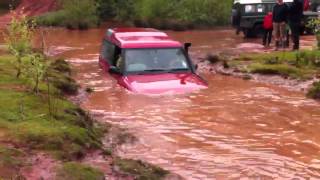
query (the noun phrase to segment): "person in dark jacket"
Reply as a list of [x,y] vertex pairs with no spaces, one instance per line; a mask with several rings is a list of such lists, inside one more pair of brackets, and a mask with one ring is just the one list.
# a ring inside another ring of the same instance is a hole
[[299,50],[299,49],[300,43],[299,45],[300,37],[300,31],[301,23],[303,15],[303,11],[304,7],[303,3],[299,0],[294,0],[288,10],[288,20],[291,31],[293,44],[293,50]]
[[285,43],[285,38],[286,26],[288,11],[288,6],[282,1],[284,0],[277,0],[277,4],[274,6],[273,11],[273,26],[275,33],[276,45],[276,49],[277,51],[281,44],[281,46],[284,47]]
[[265,47],[269,47],[272,39],[273,26],[272,21],[273,21],[272,18],[272,12],[269,12],[264,18],[263,27],[264,29],[263,44]]

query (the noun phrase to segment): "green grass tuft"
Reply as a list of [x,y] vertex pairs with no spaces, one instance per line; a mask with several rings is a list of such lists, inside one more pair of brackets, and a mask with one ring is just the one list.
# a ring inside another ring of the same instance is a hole
[[123,159],[117,158],[115,161],[115,165],[119,167],[121,171],[134,175],[137,180],[155,180],[164,179],[169,173],[168,171],[164,170],[161,168],[148,164],[141,162],[143,161],[135,160]]
[[280,75],[284,77],[297,78],[301,78],[301,79],[309,77],[306,71],[293,67],[289,65],[283,64],[262,64],[257,63],[249,65],[248,70],[249,68],[249,72],[253,73],[257,73],[267,75]]
[[56,179],[59,180],[104,180],[104,174],[100,171],[91,167],[77,163],[65,163],[62,168],[58,170],[57,176]]

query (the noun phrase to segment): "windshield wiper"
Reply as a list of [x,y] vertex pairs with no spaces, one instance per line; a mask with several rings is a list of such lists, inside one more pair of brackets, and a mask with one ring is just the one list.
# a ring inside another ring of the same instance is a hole
[[168,70],[164,69],[151,69],[147,70],[142,71],[144,72],[168,72]]
[[179,71],[191,71],[189,69],[185,68],[174,68],[176,69],[171,69],[168,71],[174,71],[172,72]]

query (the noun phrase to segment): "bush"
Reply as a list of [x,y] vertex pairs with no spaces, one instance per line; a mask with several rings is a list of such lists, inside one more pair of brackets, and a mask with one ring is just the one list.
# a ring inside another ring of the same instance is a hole
[[317,83],[314,83],[312,88],[308,91],[307,95],[308,97],[316,99],[320,99],[320,82],[315,82]]
[[67,18],[65,20],[66,26],[71,29],[86,29],[90,27],[94,27],[98,25],[97,7],[96,3],[92,0],[67,0],[63,1],[63,7],[65,11],[65,14]]
[[50,83],[52,83],[54,87],[58,89],[63,93],[70,95],[76,95],[78,92],[79,86],[74,79],[71,78],[71,70],[69,64],[64,60],[60,59],[55,61],[49,66],[47,74],[47,78],[49,79]]
[[37,25],[38,24],[46,26],[65,26],[66,12],[63,10],[59,10],[61,11],[51,12],[47,13],[36,18]]
[[230,11],[232,3],[231,0],[224,1],[216,0],[182,0],[178,1],[164,0],[117,0],[119,1],[111,0],[96,0],[98,3],[98,9],[100,17],[105,18],[115,17],[118,20],[134,23],[136,26],[151,27],[166,29],[183,30],[187,28],[191,28],[194,26],[210,26],[227,24],[230,16]]
[[65,26],[70,29],[87,29],[91,27],[95,27],[98,25],[99,21],[97,9],[98,7],[94,0],[66,0],[62,1],[62,5],[63,9],[59,11],[53,12],[48,13],[37,18],[36,17],[36,21],[39,25],[52,26]]

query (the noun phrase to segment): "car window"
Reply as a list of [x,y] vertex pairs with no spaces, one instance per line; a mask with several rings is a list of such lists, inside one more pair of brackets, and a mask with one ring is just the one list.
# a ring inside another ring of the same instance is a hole
[[189,64],[187,59],[182,49],[177,48],[174,48],[170,49],[127,49],[125,52],[125,67],[127,72],[133,72],[154,71],[163,71],[186,70],[190,70]]
[[256,13],[266,13],[268,10],[267,4],[247,4],[249,5],[245,5],[244,10],[245,8],[245,13],[249,14]]

